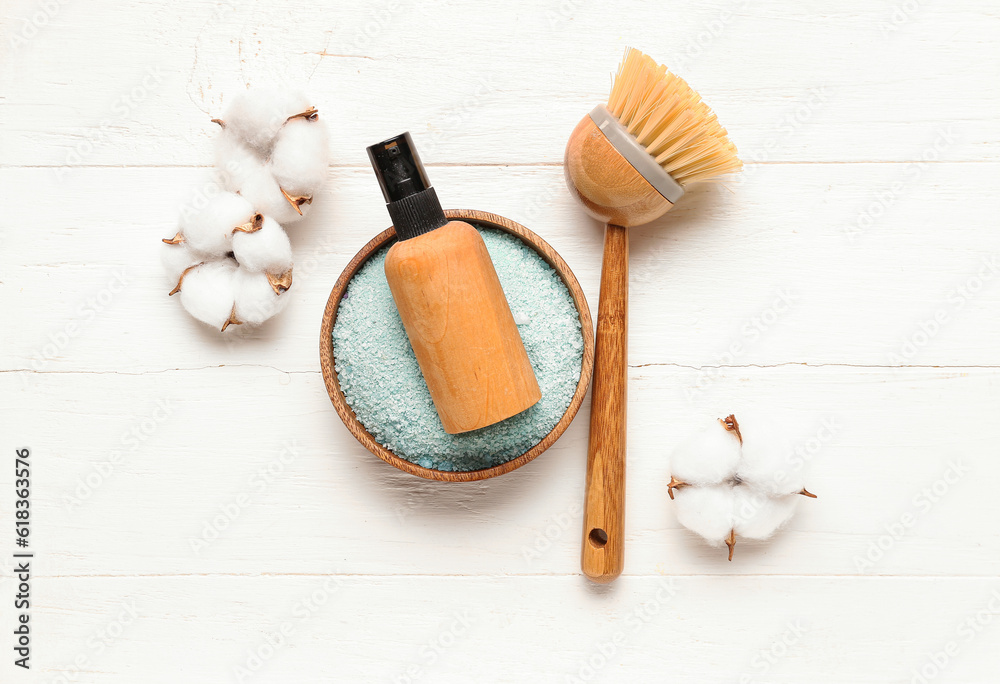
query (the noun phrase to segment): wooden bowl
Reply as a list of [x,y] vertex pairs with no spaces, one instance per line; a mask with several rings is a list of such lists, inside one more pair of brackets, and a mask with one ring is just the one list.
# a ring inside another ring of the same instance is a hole
[[332,333],[340,302],[351,279],[371,255],[395,240],[395,230],[391,227],[375,237],[358,252],[339,277],[331,292],[323,315],[320,343],[320,356],[323,375],[328,393],[336,411],[355,438],[370,451],[384,461],[408,473],[427,479],[455,482],[466,482],[486,479],[507,473],[531,461],[547,449],[562,435],[577,413],[585,397],[592,375],[594,359],[594,336],[591,315],[584,293],[572,271],[552,247],[536,234],[519,224],[494,214],[472,210],[449,210],[444,213],[450,219],[464,220],[487,227],[499,229],[516,236],[534,249],[559,275],[571,294],[579,314],[584,345],[580,378],[574,395],[568,408],[560,420],[546,436],[525,453],[505,463],[489,468],[471,471],[444,471],[426,468],[401,458],[378,442],[363,426],[347,403],[339,385],[333,352]]

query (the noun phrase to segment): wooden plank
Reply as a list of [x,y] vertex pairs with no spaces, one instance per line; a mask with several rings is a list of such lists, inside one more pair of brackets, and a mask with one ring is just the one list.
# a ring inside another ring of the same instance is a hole
[[[1000,233],[993,228],[1000,206],[994,189],[1000,182],[1000,164],[939,164],[912,178],[904,165],[886,164],[834,165],[771,165],[749,173],[742,184],[697,187],[659,222],[632,230],[630,364],[670,363],[696,367],[791,363],[880,365],[995,365],[1000,363],[1000,319],[994,313],[1000,305]],[[199,182],[200,169],[88,169],[60,179],[49,169],[0,169],[0,264],[3,274],[0,299],[5,314],[0,369],[140,371],[233,364],[264,364],[290,371],[318,369],[317,344],[322,311],[334,281],[356,251],[389,223],[380,195],[368,169],[335,169],[311,217],[289,229],[297,259],[291,303],[283,313],[256,331],[233,328],[223,337],[187,316],[168,292],[160,261],[160,238],[174,234],[177,208]],[[576,273],[596,313],[602,230],[575,205],[557,168],[434,168],[432,177],[445,206],[485,209],[521,222],[552,244]],[[871,224],[862,219],[896,181],[904,187]]]
[[[415,134],[427,163],[560,163],[568,136],[579,119],[603,98],[626,43],[641,47],[685,75],[716,110],[749,161],[998,160],[1000,133],[1000,58],[993,46],[999,20],[988,4],[975,0],[941,3],[841,2],[836,7],[685,0],[660,9],[639,0],[617,3],[614,10],[586,0],[518,1],[492,7],[453,1],[426,4],[400,0],[342,4],[329,16],[304,0],[249,5],[208,0],[185,0],[155,7],[145,3],[56,3],[57,12],[27,40],[23,36],[42,4],[23,0],[9,3],[0,49],[2,165],[196,165],[210,161],[208,142],[226,98],[246,86],[285,81],[307,89],[334,127],[334,163],[365,167],[364,146],[410,128]],[[72,55],[72,68],[50,55]]]
[[[1000,545],[995,426],[1000,382],[997,197],[1000,174],[1000,15],[984,0],[813,3],[740,0],[596,3],[587,0],[310,3],[183,0],[171,3],[8,0],[0,14],[0,451],[33,448],[32,670],[22,680],[47,682],[312,681],[805,682],[984,682],[996,679],[995,630],[1000,608]],[[401,130],[412,130],[445,205],[497,211],[543,235],[572,266],[596,312],[602,232],[573,203],[562,181],[562,149],[575,123],[604,95],[626,44],[646,50],[685,76],[716,109],[749,165],[742,178],[695,189],[664,220],[633,230],[626,574],[609,587],[595,588],[578,574],[588,406],[549,453],[501,479],[459,486],[419,480],[387,466],[356,444],[330,407],[318,369],[319,318],[333,281],[354,253],[388,222],[362,148]],[[291,307],[265,327],[223,338],[192,320],[165,296],[157,240],[173,233],[175,212],[211,162],[212,118],[239,89],[278,80],[306,88],[333,127],[331,180],[310,219],[291,229],[298,263]],[[738,542],[733,563],[679,527],[665,491],[672,449],[696,417],[733,412],[746,424],[765,413],[789,424],[819,499],[802,502],[790,525],[768,544]],[[0,555],[0,595],[14,595],[12,557]],[[12,471],[0,468],[0,491],[12,490]]]
[[667,577],[623,578],[606,591],[591,590],[578,578],[437,577],[275,576],[231,576],[38,579],[34,585],[41,599],[34,615],[36,663],[44,668],[45,681],[176,683],[179,675],[189,681],[316,682],[324,681],[457,682],[480,676],[494,682],[550,681],[555,682],[803,682],[868,684],[911,681],[984,682],[995,676],[995,632],[1000,600],[996,579],[829,578]]
[[[428,482],[403,473],[375,458],[354,440],[332,410],[320,374],[253,366],[153,373],[41,373],[26,391],[15,373],[0,373],[0,415],[4,415],[3,450],[29,445],[34,451],[36,546],[46,575],[326,572],[334,562],[338,572],[368,574],[577,575],[589,404],[560,440],[534,462],[499,478],[471,484]],[[999,369],[873,369],[792,367],[727,369],[690,401],[686,392],[700,379],[697,371],[666,366],[631,369],[625,574],[938,575],[996,576],[1000,571],[999,501],[991,493],[1000,474],[993,432]],[[738,543],[734,562],[679,527],[666,494],[670,452],[695,418],[731,412],[747,425],[763,412],[784,419],[811,472],[807,483],[821,498],[803,501],[790,526],[769,544]],[[12,470],[2,470],[0,488],[11,488]]]

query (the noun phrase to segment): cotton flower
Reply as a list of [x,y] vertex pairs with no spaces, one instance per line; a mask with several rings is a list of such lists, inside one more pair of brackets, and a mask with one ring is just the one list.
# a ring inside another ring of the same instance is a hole
[[231,256],[222,259],[197,262],[183,270],[171,295],[179,293],[182,305],[196,319],[224,331],[231,325],[259,325],[278,313],[285,307],[289,298],[280,296],[291,286],[292,272],[291,267],[283,274],[275,275],[265,271],[252,271],[242,267]]
[[197,265],[184,272],[179,286],[182,305],[195,318],[207,324],[224,330],[230,324],[234,311],[235,295],[234,276],[239,269],[235,261],[230,258]]
[[278,291],[274,288],[266,272],[254,272],[243,269],[236,270],[234,281],[235,298],[233,314],[240,323],[246,323],[252,325],[259,325],[281,311],[288,302],[288,297],[282,297]]
[[288,299],[279,297],[292,286],[292,262],[291,247],[286,234],[276,222],[256,213],[248,222],[233,229],[231,233],[231,252],[221,258],[192,249],[181,232],[178,239],[164,240],[169,246],[164,255],[164,265],[169,276],[176,284],[170,295],[181,293],[181,303],[192,316],[223,331],[231,325],[249,324],[259,325],[283,309]]
[[220,183],[229,192],[239,192],[246,182],[257,174],[266,171],[266,163],[250,148],[244,142],[232,135],[228,135],[224,132],[216,139],[215,150],[215,165],[218,170]]
[[767,540],[790,519],[802,495],[815,498],[804,486],[804,463],[796,457],[791,444],[780,427],[764,418],[739,424],[734,415],[704,424],[675,448],[671,460],[672,475],[667,491],[675,503],[679,522],[715,546],[728,545],[731,561],[737,536],[757,540]]
[[[736,432],[727,429],[717,420],[712,419],[704,422],[693,434],[679,444],[674,451],[671,462],[673,482],[691,485],[709,485],[731,479],[735,474],[740,461],[741,451],[740,441]],[[673,499],[673,488],[679,485],[675,484],[667,490]]]
[[283,225],[289,224],[301,219],[312,202],[312,196],[292,195],[283,190],[270,172],[265,166],[257,171],[248,175],[239,188],[239,193],[248,200],[253,207],[265,215],[273,218]]
[[732,492],[732,487],[727,484],[718,484],[709,486],[687,487],[677,491],[675,497],[676,513],[679,523],[708,540],[712,545],[721,546],[733,528],[735,499]]
[[176,244],[170,242],[168,248],[162,250],[161,254],[163,265],[167,280],[171,287],[176,286],[182,275],[188,269],[213,257],[196,251],[185,243],[181,242]]
[[220,121],[229,135],[233,136],[257,151],[265,158],[273,147],[277,133],[289,118],[305,113],[312,108],[308,99],[301,92],[272,88],[259,88],[238,94],[226,109]]
[[250,222],[255,212],[252,206],[245,198],[230,192],[222,192],[208,200],[200,207],[184,207],[180,213],[179,232],[173,239],[182,241],[196,251],[213,256],[222,256],[229,252],[233,230]]
[[801,467],[801,459],[795,454],[793,445],[779,425],[764,416],[746,425],[743,430],[742,459],[736,474],[738,479],[772,496],[799,494],[810,495],[805,488],[805,469]]
[[281,188],[293,196],[314,196],[323,186],[327,178],[329,138],[326,126],[307,119],[299,118],[287,122],[276,142],[269,161],[269,169]]
[[232,251],[237,262],[245,269],[255,272],[265,272],[280,275],[292,268],[293,262],[291,243],[286,233],[276,221],[269,217],[261,217],[259,229],[253,230],[240,230],[232,235]]
[[184,308],[195,318],[224,331],[228,326],[241,324],[260,325],[287,305],[287,296],[283,296],[292,285],[293,259],[291,244],[282,226],[302,218],[327,177],[329,139],[327,128],[308,99],[299,92],[270,89],[248,91],[235,97],[220,119],[212,119],[223,128],[216,142],[214,182],[224,190],[206,200],[203,193],[182,209],[175,236],[162,241],[168,244],[163,257],[165,271]]
[[260,89],[245,92],[235,98],[221,119],[212,119],[223,128],[216,144],[216,165],[222,172],[226,188],[247,198],[256,210],[286,225],[304,216],[314,197],[324,184],[329,160],[329,139],[325,122],[319,118],[318,112],[301,93]]
[[763,540],[771,536],[790,519],[800,498],[794,495],[771,497],[747,484],[739,484],[731,490],[734,494],[733,529],[736,535],[750,539]]

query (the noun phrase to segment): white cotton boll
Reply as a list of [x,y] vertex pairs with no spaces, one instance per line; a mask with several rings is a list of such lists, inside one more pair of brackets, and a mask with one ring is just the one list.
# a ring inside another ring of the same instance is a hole
[[722,546],[733,528],[736,501],[733,488],[727,484],[701,487],[682,487],[675,492],[676,515],[679,522],[685,527],[703,537],[714,546]]
[[237,319],[244,323],[252,325],[259,325],[281,311],[290,298],[285,294],[279,296],[274,291],[265,273],[261,272],[251,272],[240,268],[236,275],[235,281],[236,295],[235,302]]
[[[715,469],[715,465],[724,461],[722,456],[706,461],[702,454],[713,452],[704,440],[715,440],[716,448],[727,458],[732,459],[732,443],[718,441],[718,432],[707,426],[679,446],[674,455],[672,465],[672,480],[668,489],[678,506],[678,521],[716,545],[726,544],[729,548],[729,560],[733,560],[733,551],[739,538],[758,540],[768,539],[792,517],[802,494],[813,496],[804,490],[804,464],[794,450],[785,430],[768,414],[751,411],[736,414],[743,445],[736,449],[738,457],[734,465],[730,459],[728,467]],[[728,476],[706,487],[703,483],[717,477],[720,472],[729,472]],[[719,427],[739,443],[735,432],[727,432],[724,424]]]
[[279,135],[272,152],[269,165],[272,173],[281,188],[293,196],[313,196],[320,190],[327,178],[329,161],[329,134],[324,120],[293,119],[286,124]]
[[302,219],[304,214],[308,211],[308,205],[300,206],[303,214],[299,214],[281,191],[277,182],[265,167],[245,179],[239,193],[253,206],[256,211],[274,219],[283,225]]
[[291,244],[287,235],[280,225],[270,217],[265,216],[260,230],[251,233],[237,232],[232,238],[232,247],[235,258],[242,268],[259,273],[265,271],[275,275],[280,275],[292,267],[293,261]]
[[734,508],[734,528],[738,537],[757,540],[763,540],[769,538],[792,517],[796,506],[801,497],[797,495],[789,495],[778,497],[769,497],[745,485],[739,485],[733,489],[736,500]]
[[237,95],[226,109],[222,118],[226,129],[243,141],[265,158],[269,155],[276,135],[289,117],[307,110],[311,107],[310,101],[300,92],[274,88],[260,88],[246,91]]
[[255,212],[252,206],[245,198],[230,192],[222,192],[207,200],[202,207],[185,206],[181,211],[180,226],[184,240],[192,249],[211,255],[225,255],[230,249],[232,232],[234,228],[249,221]]
[[184,277],[179,295],[183,306],[193,317],[220,330],[230,318],[235,300],[235,275],[237,271],[236,263],[230,258],[203,264],[189,271]]
[[735,475],[740,458],[740,442],[735,432],[729,431],[717,418],[703,420],[693,434],[682,441],[675,449],[671,457],[671,475],[678,480],[691,485],[701,485],[716,484],[731,478]]
[[740,427],[743,438],[742,460],[737,471],[737,477],[742,481],[769,495],[777,496],[799,493],[805,486],[806,471],[803,460],[795,454],[793,445],[781,423],[769,418],[762,416],[740,420]]
[[224,130],[217,138],[215,149],[215,162],[218,172],[220,182],[225,189],[232,192],[239,192],[247,180],[265,169],[266,163],[250,148],[232,133]]
[[182,242],[178,244],[161,244],[161,259],[166,275],[167,281],[171,287],[176,285],[182,273],[188,268],[202,262],[206,259],[206,255],[192,249],[187,243]]

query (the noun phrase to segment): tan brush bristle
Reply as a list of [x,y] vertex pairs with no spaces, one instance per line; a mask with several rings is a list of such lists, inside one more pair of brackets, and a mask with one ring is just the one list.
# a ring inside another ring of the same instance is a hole
[[614,80],[607,108],[673,179],[682,186],[741,169],[743,163],[738,159],[736,148],[714,114],[697,93],[682,79],[649,56],[634,48],[627,48]]

